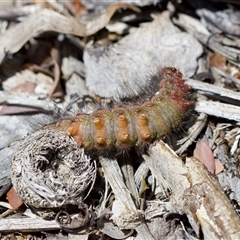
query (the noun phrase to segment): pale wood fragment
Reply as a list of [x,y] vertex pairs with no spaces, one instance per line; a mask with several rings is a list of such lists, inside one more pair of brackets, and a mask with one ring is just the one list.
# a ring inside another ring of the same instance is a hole
[[[236,121],[239,122],[240,120],[240,107],[238,106],[233,105],[214,101],[203,100],[199,100],[195,105],[195,110],[200,113],[204,113],[205,114],[223,118]],[[225,88],[210,84],[198,81],[191,79],[186,80],[186,84],[192,87],[200,92],[208,95],[217,96],[230,99],[234,101],[240,101],[240,93]]]
[[[41,108],[47,111],[53,111],[55,108],[56,110],[56,104],[55,106],[54,102],[49,99],[44,99],[39,100],[39,97],[36,95],[32,95],[25,93],[19,94],[8,92],[6,92],[0,91],[0,103],[2,103],[4,102],[8,104],[16,104],[26,106],[36,107],[37,108]],[[59,108],[63,108],[63,104],[58,104]]]

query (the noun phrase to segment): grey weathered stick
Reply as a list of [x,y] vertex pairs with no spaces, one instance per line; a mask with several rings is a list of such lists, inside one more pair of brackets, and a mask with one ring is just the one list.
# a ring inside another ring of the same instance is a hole
[[60,229],[60,226],[59,225],[55,220],[51,221],[47,221],[42,219],[42,218],[17,218],[11,218],[7,219],[0,219],[0,232],[19,232],[17,231],[24,232],[33,232],[38,231],[36,232],[43,231],[56,230]]
[[129,190],[126,186],[123,179],[123,174],[122,176],[121,170],[116,159],[112,159],[100,157],[99,159],[102,167],[103,167],[104,174],[110,185],[114,193],[116,199],[121,202],[122,206],[126,209],[125,214],[121,214],[121,216],[119,216],[117,220],[118,222],[118,226],[122,229],[129,229],[134,228],[139,225],[141,224],[141,216],[138,211],[132,198],[131,194]]
[[191,79],[187,79],[186,82],[186,84],[192,87],[193,87],[193,89],[199,90],[199,91],[213,95],[217,95],[222,97],[226,97],[232,99],[240,101],[240,93],[238,92],[232,91],[232,90],[217,86],[212,84],[206,83],[201,82],[196,80]]
[[214,116],[223,118],[240,122],[240,107],[228,104],[218,102],[210,101],[200,101],[196,103],[195,110],[198,112],[203,113]]
[[[239,122],[240,120],[240,107],[234,105],[222,103],[221,102],[209,101],[201,100],[197,102],[195,106],[195,110],[200,113],[204,113],[210,115],[227,119],[232,120]],[[210,84],[197,81],[193,79],[187,79],[186,84],[203,93],[218,96],[225,98],[233,99],[235,101],[240,101],[240,96],[239,92],[236,92],[225,88]]]
[[[122,214],[118,215],[118,219],[115,219],[117,225],[122,229],[128,229],[135,228],[138,233],[139,239],[147,239],[152,240],[153,238],[149,230],[146,225],[142,220],[141,214],[136,207],[129,190],[126,186],[124,182],[122,173],[120,168],[116,159],[111,159],[100,157],[100,162],[103,168],[104,174],[106,178],[109,182],[113,191],[115,196],[115,200],[118,200],[122,203],[118,206],[124,207],[124,211],[122,211]],[[116,211],[113,213],[117,215]]]
[[[37,108],[41,108],[47,111],[52,111],[56,109],[56,107],[54,104],[54,102],[49,99],[44,99],[39,100],[39,97],[36,95],[32,95],[24,93],[20,94],[18,92],[18,94],[10,92],[6,92],[0,91],[0,104],[2,104],[4,102],[8,104],[16,104],[24,106],[34,107]],[[57,105],[62,108],[64,107],[60,104]]]
[[216,179],[202,164],[201,162],[193,158],[187,158],[185,165],[183,162],[167,145],[160,141],[154,146],[150,147],[149,152],[149,156],[145,155],[143,156],[157,180],[161,174],[169,184],[172,191],[171,200],[174,211],[186,214],[192,226],[198,235],[200,226],[204,236],[204,239],[240,239],[240,220]]
[[214,71],[215,71],[222,76],[226,78],[231,80],[232,81],[236,84],[240,85],[240,80],[234,77],[222,70],[216,67],[215,67],[210,68]]
[[180,145],[179,149],[176,150],[176,153],[180,155],[192,144],[199,135],[202,130],[206,125],[207,119],[207,115],[203,113],[201,113],[198,117],[195,123],[192,127],[188,129],[188,135],[182,139],[178,141],[178,145]]

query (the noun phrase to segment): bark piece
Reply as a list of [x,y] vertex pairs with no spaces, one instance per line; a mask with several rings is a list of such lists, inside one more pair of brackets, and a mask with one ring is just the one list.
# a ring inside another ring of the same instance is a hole
[[211,26],[218,29],[224,33],[236,35],[240,35],[240,14],[239,10],[235,9],[228,8],[223,10],[212,9],[208,9],[203,7],[203,8],[197,10],[196,12],[206,24],[207,26]]
[[161,141],[154,146],[150,147],[149,152],[149,156],[143,155],[146,161],[158,181],[159,181],[159,175],[162,175],[168,183],[172,191],[172,194],[170,200],[175,211],[177,212],[186,214],[196,233],[199,234],[199,228],[200,226],[205,239],[240,239],[240,220],[214,176],[205,168],[201,162],[194,158],[187,158],[185,165],[183,162],[170,148]]
[[84,154],[84,150],[79,147],[77,143],[63,132],[51,131],[42,129],[26,137],[21,143],[13,158],[11,168],[12,177],[11,177],[14,188],[25,204],[33,205],[36,208],[55,208],[69,204],[78,205],[82,202],[86,195],[85,191],[95,180],[96,169],[95,169],[88,156]]
[[[125,0],[107,0],[103,1],[93,0],[82,0],[83,5],[90,9],[95,9],[99,7],[103,7],[113,3],[123,3],[127,1]],[[156,4],[160,1],[158,0],[137,0],[139,1],[133,0],[128,0],[127,2],[130,4],[132,4],[140,6],[144,6],[154,4]]]

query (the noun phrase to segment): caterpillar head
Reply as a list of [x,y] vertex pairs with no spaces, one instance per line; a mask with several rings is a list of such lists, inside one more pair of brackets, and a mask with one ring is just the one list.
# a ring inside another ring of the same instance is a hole
[[191,102],[187,100],[188,96],[188,92],[190,91],[191,87],[185,85],[185,81],[182,76],[182,74],[178,69],[171,67],[166,67],[161,70],[160,73],[162,80],[160,83],[160,87],[164,92],[164,94],[168,95],[171,99],[177,102],[181,107],[186,108],[193,104]]

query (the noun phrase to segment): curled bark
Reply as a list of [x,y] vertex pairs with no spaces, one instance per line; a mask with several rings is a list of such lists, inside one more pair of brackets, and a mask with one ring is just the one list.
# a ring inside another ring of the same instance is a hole
[[12,173],[12,182],[16,191],[25,203],[35,207],[44,208],[58,207],[70,204],[79,205],[85,196],[84,193],[85,191],[95,179],[96,169],[85,154],[83,149],[79,147],[75,141],[64,133],[60,132],[45,130],[40,130],[26,137],[20,145],[16,153],[13,158],[11,169]]

